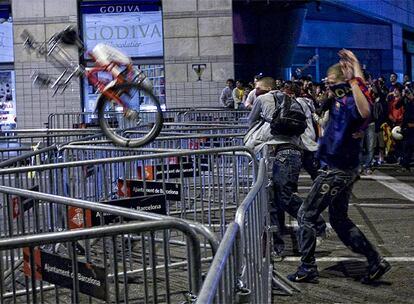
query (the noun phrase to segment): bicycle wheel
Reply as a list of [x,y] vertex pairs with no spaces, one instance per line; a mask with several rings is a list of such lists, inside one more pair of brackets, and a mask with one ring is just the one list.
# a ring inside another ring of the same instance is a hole
[[126,147],[140,147],[152,141],[160,133],[163,123],[163,116],[159,101],[155,95],[149,90],[136,83],[126,83],[113,86],[110,90],[115,93],[127,107],[125,110],[119,103],[109,98],[102,94],[98,97],[97,104],[98,118],[100,126],[105,135],[116,145]]

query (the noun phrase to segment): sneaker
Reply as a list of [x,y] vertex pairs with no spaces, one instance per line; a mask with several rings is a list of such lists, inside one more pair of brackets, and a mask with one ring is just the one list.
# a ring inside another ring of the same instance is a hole
[[278,262],[282,262],[285,257],[284,253],[282,252],[278,252],[272,251],[274,252],[271,252],[270,256],[271,260],[273,263]]
[[391,265],[384,259],[382,258],[378,263],[370,266],[369,267],[367,276],[362,279],[362,283],[369,283],[376,280],[380,279],[383,275],[391,269]]
[[297,271],[294,273],[287,276],[288,279],[293,282],[302,283],[318,283],[319,281],[319,274],[316,268],[308,268],[304,266],[299,266]]
[[317,236],[316,239],[316,247],[320,247],[322,244],[325,238],[326,237],[321,236]]
[[372,175],[373,171],[369,168],[368,167],[365,171],[365,174],[368,175]]

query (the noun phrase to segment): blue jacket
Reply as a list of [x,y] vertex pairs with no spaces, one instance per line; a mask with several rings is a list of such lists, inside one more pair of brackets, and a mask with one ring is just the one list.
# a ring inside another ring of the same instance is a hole
[[[324,135],[321,139],[318,153],[318,157],[332,168],[336,168],[344,170],[354,169],[359,166],[359,156],[361,147],[360,138],[353,138],[352,134],[361,131],[367,124],[367,119],[362,118],[358,110],[354,99],[351,93],[341,98],[336,98],[329,111],[329,120],[325,129]],[[367,95],[369,103],[371,101]]]

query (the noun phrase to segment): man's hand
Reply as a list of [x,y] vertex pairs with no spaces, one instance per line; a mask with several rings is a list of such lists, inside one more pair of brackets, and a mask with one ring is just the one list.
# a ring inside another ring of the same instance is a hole
[[342,70],[347,81],[348,80],[357,77],[364,79],[362,71],[358,60],[353,52],[349,50],[343,49],[338,52],[338,54],[340,57],[340,61],[338,62],[342,65]]
[[363,131],[359,131],[354,133],[353,132],[352,137],[355,139],[361,138],[361,140],[364,136],[364,132]]

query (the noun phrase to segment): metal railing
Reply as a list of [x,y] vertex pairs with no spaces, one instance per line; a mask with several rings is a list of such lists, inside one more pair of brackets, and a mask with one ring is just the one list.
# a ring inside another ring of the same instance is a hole
[[[31,166],[0,169],[0,174],[4,185],[26,189],[38,185],[40,192],[56,194],[76,198],[96,201],[111,200],[116,194],[120,196],[123,180],[138,180],[142,188],[139,193],[143,195],[154,194],[150,188],[155,185],[165,194],[173,188],[177,195],[167,195],[168,214],[176,213],[181,217],[216,226],[223,231],[228,218],[225,213],[228,208],[236,208],[242,197],[248,193],[256,174],[256,162],[249,149],[242,147],[219,148],[206,150],[154,153],[150,150],[144,155],[135,155],[125,156],[121,153],[131,153],[118,149],[107,149],[100,147],[66,146],[61,149],[62,163],[46,164]],[[116,157],[108,158],[116,153]]]
[[[188,122],[192,121],[203,122],[219,122],[234,123],[234,122],[247,123],[246,119],[250,112],[243,110],[230,110],[223,108],[173,108],[163,111],[163,115],[165,123],[180,122]],[[69,112],[67,113],[54,113],[49,115],[47,124],[49,128],[53,129],[56,128],[63,128],[69,129],[77,127],[89,127],[98,126],[97,117],[97,113],[91,112]],[[122,115],[122,113],[116,112],[107,112],[107,116],[116,119],[116,117]]]
[[267,230],[269,224],[267,208],[267,190],[268,182],[265,162],[263,158],[260,162],[257,181],[237,210],[234,222],[229,225],[224,235],[202,287],[196,303],[265,303],[269,303],[271,295],[272,268],[269,253],[270,248]]
[[[200,245],[196,234],[188,224],[176,219],[139,223],[128,223],[102,227],[0,239],[0,281],[0,298],[2,303],[9,297],[15,302],[21,296],[26,297],[26,303],[50,302],[61,303],[73,303],[90,302],[97,303],[141,301],[146,303],[177,302],[176,289],[172,281],[180,277],[183,291],[193,295],[198,293],[201,283],[201,264]],[[182,265],[179,272],[174,273],[171,269],[171,247],[168,236],[175,230],[183,234],[187,241],[187,258]],[[8,275],[4,271],[4,255],[5,251],[11,257],[24,256],[23,263]],[[86,255],[78,253],[77,246],[82,240],[90,250]],[[63,244],[67,250],[64,254],[56,250],[56,244]],[[127,252],[126,248],[132,239],[134,243],[133,251]],[[103,251],[101,256],[91,249]]]

